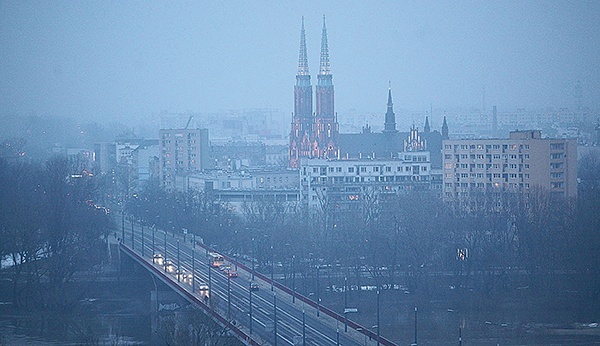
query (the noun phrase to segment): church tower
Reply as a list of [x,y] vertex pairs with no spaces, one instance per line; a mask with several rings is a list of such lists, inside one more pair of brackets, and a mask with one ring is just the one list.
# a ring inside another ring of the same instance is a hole
[[397,132],[396,127],[395,114],[393,110],[393,106],[391,90],[391,85],[388,91],[387,111],[385,115],[384,129],[383,132],[386,133],[393,133]]
[[294,87],[294,112],[291,126],[289,150],[289,167],[294,168],[299,168],[299,159],[302,157],[310,157],[312,149],[312,129],[313,125],[312,104],[312,90],[311,79],[308,66],[305,31],[304,24],[304,19],[302,16],[302,23],[299,54],[298,71],[296,77],[296,83]]
[[339,147],[338,143],[339,131],[339,127],[334,108],[334,89],[330,65],[327,34],[325,19],[323,15],[323,23],[321,45],[319,74],[317,76],[317,84],[315,93],[316,103],[316,113],[313,131],[313,150],[312,155],[315,157],[331,158],[336,157]]

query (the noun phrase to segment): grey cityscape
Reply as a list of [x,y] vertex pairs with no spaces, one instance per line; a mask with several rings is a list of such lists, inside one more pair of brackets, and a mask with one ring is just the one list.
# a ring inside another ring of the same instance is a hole
[[0,345],[600,345],[600,3],[596,1],[404,1],[352,2],[307,0],[290,2],[0,1]]

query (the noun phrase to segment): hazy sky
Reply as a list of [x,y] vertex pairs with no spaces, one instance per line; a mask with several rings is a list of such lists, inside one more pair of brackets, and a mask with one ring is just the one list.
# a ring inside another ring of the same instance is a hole
[[25,114],[81,116],[93,119],[141,118],[165,110],[171,112],[205,112],[249,108],[275,108],[287,114],[293,112],[293,88],[297,66],[301,15],[305,18],[310,71],[315,85],[321,37],[322,15],[326,15],[337,112],[384,112],[388,82],[392,83],[395,107],[413,110],[428,110],[431,102],[436,107],[481,107],[484,84],[487,108],[494,104],[502,108],[556,106],[573,107],[575,82],[581,80],[584,106],[600,108],[600,1],[414,1],[238,1],[2,1],[0,5],[0,111],[4,114]]

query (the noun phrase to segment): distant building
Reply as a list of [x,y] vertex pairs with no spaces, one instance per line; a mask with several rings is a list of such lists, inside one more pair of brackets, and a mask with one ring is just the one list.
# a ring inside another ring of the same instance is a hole
[[299,198],[298,190],[299,184],[298,170],[277,170],[257,169],[248,171],[227,171],[215,170],[198,173],[190,173],[176,176],[175,188],[180,191],[188,191],[193,190],[203,192],[211,196],[218,202],[227,203],[232,210],[242,214],[244,205],[259,201],[275,201],[285,203],[290,206],[298,204]]
[[[419,146],[418,150],[426,150],[430,152],[431,164],[434,169],[441,169],[442,164],[441,153],[441,146],[443,134],[437,131],[431,131],[430,128],[428,118],[425,119],[425,131],[419,132],[416,126],[411,126],[409,132],[401,132],[397,131],[395,114],[393,110],[393,106],[391,88],[388,93],[387,111],[385,117],[384,131],[379,133],[371,132],[371,128],[368,125],[364,127],[362,133],[350,134],[339,134],[339,145],[340,149],[338,158],[343,159],[359,159],[364,158],[387,159],[399,158],[406,151],[413,150],[412,146],[417,144],[411,141],[407,144],[407,139],[411,136],[419,136]],[[447,132],[447,124],[444,117],[444,126],[442,130]],[[411,147],[406,147],[409,143]]]
[[512,131],[508,139],[478,139],[444,140],[443,145],[443,193],[446,200],[468,198],[471,192],[496,191],[528,192],[536,186],[548,189],[551,193],[567,197],[574,197],[577,193],[577,144],[575,139],[542,138],[539,130],[531,131]]
[[230,141],[223,143],[212,143],[210,147],[210,164],[203,169],[212,169],[235,170],[243,169],[243,167],[262,166],[266,165],[266,145],[259,142],[235,141]]
[[207,129],[161,129],[159,132],[159,148],[160,183],[165,189],[170,190],[174,188],[175,180],[175,176],[190,172],[200,172],[208,166],[208,162],[209,142]]
[[344,160],[330,159],[302,159],[300,167],[300,201],[311,210],[320,208],[326,200],[338,212],[358,211],[363,207],[366,194],[371,194],[385,198],[385,196],[400,194],[413,190],[432,190],[432,171],[429,152],[420,151],[418,152],[406,152],[394,158],[369,159],[365,158]]

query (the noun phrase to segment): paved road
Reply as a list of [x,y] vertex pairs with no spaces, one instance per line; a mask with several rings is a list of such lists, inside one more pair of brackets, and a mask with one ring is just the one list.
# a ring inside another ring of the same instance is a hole
[[[198,245],[193,244],[189,235],[184,239],[183,235],[169,233],[136,224],[132,225],[128,220],[125,224],[125,236],[122,243],[152,263],[153,253],[161,258],[154,261],[154,266],[168,273],[173,280],[177,281],[177,272],[183,273],[179,276],[179,286],[184,289],[202,298],[207,293],[199,288],[208,284],[210,293],[209,305],[227,319],[243,326],[246,333],[256,336],[271,345],[303,345],[303,341],[308,345],[377,345],[376,340],[371,340],[359,332],[350,328],[345,333],[343,324],[322,312],[317,316],[317,309],[296,299],[293,303],[291,295],[277,288],[271,291],[271,285],[255,276],[254,281],[261,286],[257,291],[250,291],[249,286],[253,274],[241,267],[237,267],[238,278],[230,278],[217,268],[210,268],[207,258],[207,250]],[[194,269],[194,280],[190,279]],[[236,270],[235,263],[230,266]]]

